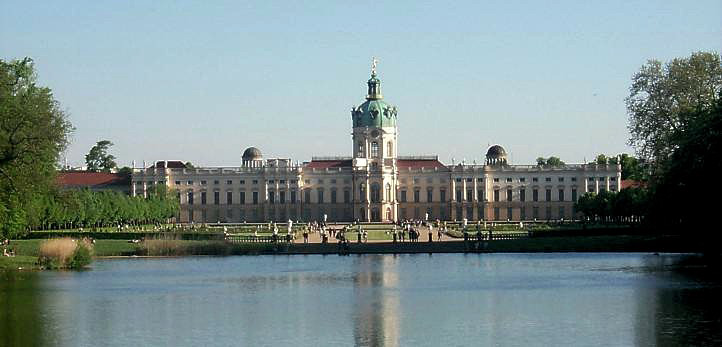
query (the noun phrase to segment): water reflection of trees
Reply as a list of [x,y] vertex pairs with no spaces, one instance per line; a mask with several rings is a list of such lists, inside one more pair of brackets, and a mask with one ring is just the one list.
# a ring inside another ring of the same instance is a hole
[[43,346],[41,331],[43,326],[40,298],[39,277],[37,273],[14,272],[0,272],[0,346]]
[[664,255],[651,255],[643,258],[644,270],[649,272],[649,285],[637,288],[636,313],[636,345],[680,346],[687,345],[696,345],[703,346],[722,345],[722,304],[718,299],[722,284],[713,272],[719,270],[718,265],[713,265],[696,263],[694,256]]

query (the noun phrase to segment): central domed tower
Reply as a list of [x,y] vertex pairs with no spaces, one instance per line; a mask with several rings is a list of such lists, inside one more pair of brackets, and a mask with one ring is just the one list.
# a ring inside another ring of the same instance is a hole
[[366,101],[357,107],[352,108],[351,112],[353,125],[353,159],[364,159],[359,162],[380,166],[384,165],[384,159],[396,159],[396,143],[397,129],[396,125],[397,115],[397,108],[384,101],[381,91],[381,82],[377,77],[374,60],[371,77],[368,81],[368,91],[366,97]]
[[352,147],[354,174],[354,217],[363,221],[395,221],[397,217],[396,187],[397,183],[397,108],[384,101],[381,89],[381,82],[376,73],[376,60],[374,58],[371,71],[371,77],[367,83],[368,87],[365,101],[357,107],[353,107],[351,112],[353,129],[352,136]]

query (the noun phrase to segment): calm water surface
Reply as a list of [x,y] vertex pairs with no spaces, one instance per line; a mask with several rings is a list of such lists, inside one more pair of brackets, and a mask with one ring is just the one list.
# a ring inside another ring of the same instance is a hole
[[151,259],[119,259],[95,261],[92,270],[80,272],[0,273],[0,345],[97,346],[173,346],[234,345],[257,346],[271,345],[322,346],[617,346],[722,345],[722,307],[718,302],[720,283],[670,270],[665,266],[678,260],[679,255],[617,254],[465,254],[329,256],[264,256]]

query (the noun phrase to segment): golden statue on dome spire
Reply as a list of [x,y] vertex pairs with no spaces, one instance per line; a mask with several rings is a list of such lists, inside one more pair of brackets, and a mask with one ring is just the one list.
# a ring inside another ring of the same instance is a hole
[[372,63],[371,70],[372,76],[374,76],[376,75],[376,71],[377,63],[380,61],[374,57],[372,57]]

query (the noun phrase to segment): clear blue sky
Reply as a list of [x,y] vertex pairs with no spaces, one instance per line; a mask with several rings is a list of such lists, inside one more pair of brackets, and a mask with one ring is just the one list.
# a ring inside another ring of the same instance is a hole
[[648,59],[670,60],[699,50],[722,52],[722,1],[515,1],[425,2],[311,1],[294,3],[277,1],[117,2],[89,1],[41,2],[3,0],[0,6],[0,58],[9,59],[30,56],[35,60],[41,83],[52,88],[76,129],[66,155],[69,163],[79,165],[94,142],[107,138],[116,144],[111,150],[121,166],[145,160],[179,159],[210,166],[236,166],[245,147],[258,146],[266,157],[288,157],[305,162],[313,155],[351,155],[351,107],[363,102],[371,57],[379,57],[379,72],[386,101],[399,106],[399,154],[438,154],[445,163],[451,158],[481,161],[488,144],[500,143],[511,153],[513,163],[529,164],[538,156],[558,155],[567,162],[581,162],[599,153],[629,152],[625,100],[632,76]]

